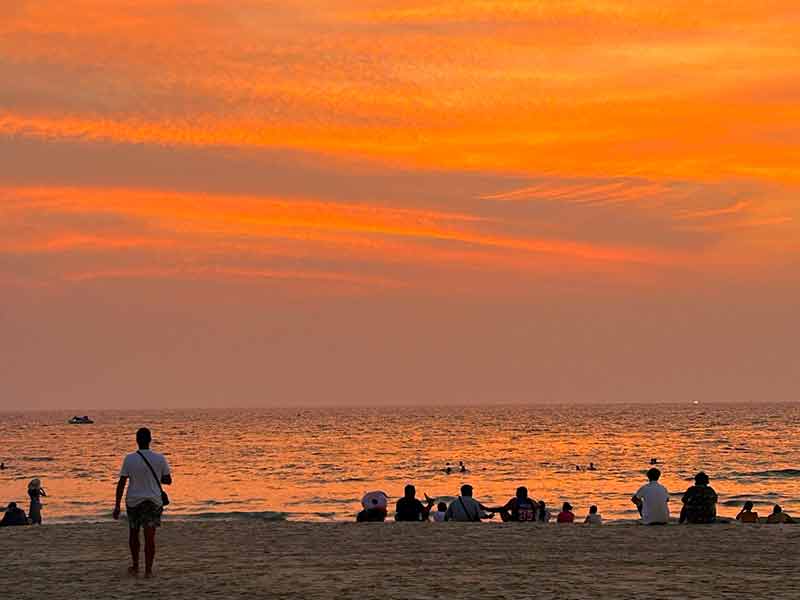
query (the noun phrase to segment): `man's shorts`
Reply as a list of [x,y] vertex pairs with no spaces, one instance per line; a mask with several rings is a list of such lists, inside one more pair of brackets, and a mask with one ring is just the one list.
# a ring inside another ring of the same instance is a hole
[[151,501],[144,501],[134,507],[128,506],[126,507],[128,522],[131,529],[147,528],[154,527],[160,527],[161,523],[161,516],[163,511],[163,507],[157,505]]

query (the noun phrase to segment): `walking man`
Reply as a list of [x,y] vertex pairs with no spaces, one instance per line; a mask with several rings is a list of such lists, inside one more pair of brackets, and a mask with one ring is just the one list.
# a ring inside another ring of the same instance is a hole
[[119,518],[122,498],[127,482],[126,511],[129,523],[129,541],[132,563],[127,572],[135,577],[139,571],[140,540],[139,533],[140,529],[144,529],[145,551],[145,577],[152,577],[155,554],[155,540],[156,528],[160,526],[162,511],[167,498],[160,485],[170,485],[172,481],[169,464],[164,456],[149,449],[152,438],[150,430],[142,427],[135,433],[139,450],[126,456],[123,462],[116,491],[116,500],[113,516],[114,520]]

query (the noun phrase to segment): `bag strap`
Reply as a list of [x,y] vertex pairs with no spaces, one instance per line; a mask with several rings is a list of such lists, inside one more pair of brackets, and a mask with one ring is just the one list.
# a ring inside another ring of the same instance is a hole
[[459,501],[465,513],[465,515],[469,517],[470,521],[476,522],[480,520],[479,514],[478,516],[477,514],[477,518],[473,518],[469,511],[468,511],[464,502],[461,496],[459,496]]
[[152,466],[145,456],[143,455],[141,451],[137,450],[137,454],[141,457],[149,469],[157,483],[160,491],[163,492],[163,489],[160,480]]

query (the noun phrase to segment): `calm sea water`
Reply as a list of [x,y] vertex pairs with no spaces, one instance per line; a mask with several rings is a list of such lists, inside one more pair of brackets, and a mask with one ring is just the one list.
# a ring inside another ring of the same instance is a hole
[[[692,474],[701,469],[709,473],[721,499],[720,514],[733,516],[745,499],[752,499],[764,515],[774,503],[781,503],[788,512],[800,515],[800,404],[783,405],[725,405],[518,407],[422,409],[282,410],[237,410],[92,413],[95,425],[68,425],[69,412],[3,414],[0,423],[0,459],[10,467],[0,473],[0,503],[15,500],[26,505],[27,481],[38,476],[49,494],[43,513],[46,522],[108,519],[113,505],[115,484],[123,454],[135,450],[134,432],[142,424],[154,430],[154,449],[166,453],[175,471],[168,514],[175,518],[259,518],[305,520],[353,520],[365,491],[383,490],[396,499],[407,482],[416,483],[419,495],[454,496],[464,481],[473,484],[476,496],[486,504],[503,503],[523,484],[553,508],[568,499],[581,517],[593,503],[607,519],[632,519],[637,516],[628,498],[642,483],[651,457],[658,457],[663,482],[676,497],[689,485]],[[447,475],[442,471],[447,463],[465,462],[469,472]],[[576,471],[576,467],[596,463],[597,471]]]

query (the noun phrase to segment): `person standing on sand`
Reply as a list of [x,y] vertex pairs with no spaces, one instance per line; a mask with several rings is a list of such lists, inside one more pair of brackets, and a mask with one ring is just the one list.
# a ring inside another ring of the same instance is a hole
[[35,524],[42,525],[41,507],[42,508],[40,497],[48,497],[45,491],[41,486],[40,479],[32,479],[28,486],[28,494],[30,498],[30,507],[28,515],[31,524]]
[[718,498],[717,494],[713,488],[709,485],[709,479],[708,475],[701,471],[694,478],[695,484],[687,489],[682,498],[683,506],[680,517],[680,523],[688,522],[694,524],[704,524],[716,522],[716,506]]
[[156,548],[155,543],[156,528],[160,526],[164,503],[161,485],[171,485],[172,479],[169,464],[164,456],[149,449],[152,438],[150,430],[143,427],[135,433],[139,450],[126,456],[123,462],[116,491],[116,501],[112,516],[115,520],[119,518],[122,497],[127,483],[126,510],[129,523],[129,544],[132,560],[132,564],[127,571],[132,575],[138,575],[140,549],[139,530],[144,529],[145,551],[145,577],[151,577]]
[[669,521],[669,494],[666,488],[662,484],[658,483],[661,473],[659,469],[653,467],[647,471],[648,483],[642,486],[631,498],[631,502],[635,504],[641,516],[642,523],[646,525],[666,525]]

